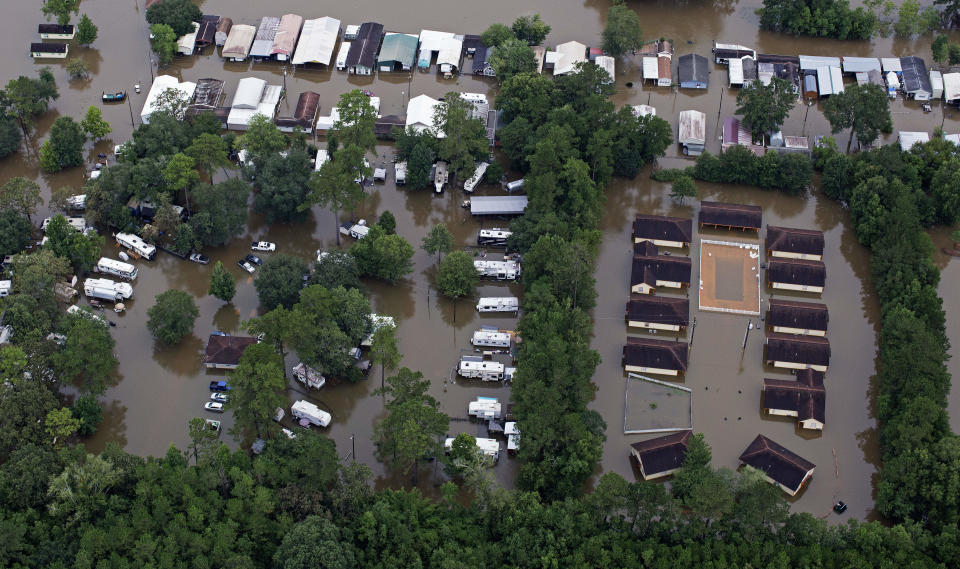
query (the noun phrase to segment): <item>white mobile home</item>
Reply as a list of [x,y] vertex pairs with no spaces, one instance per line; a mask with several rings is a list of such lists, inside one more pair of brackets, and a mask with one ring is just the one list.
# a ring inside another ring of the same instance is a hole
[[513,235],[511,231],[498,228],[492,228],[490,229],[481,229],[478,234],[477,243],[481,246],[489,246],[506,247],[508,238]]
[[[476,438],[476,444],[483,454],[492,458],[496,462],[499,457],[499,443],[496,439],[484,438]],[[447,438],[444,445],[447,452],[449,452],[452,448],[454,438]]]
[[478,397],[476,401],[473,401],[468,404],[468,415],[470,416],[488,420],[501,418],[502,406],[497,398],[485,397]]
[[133,294],[132,286],[128,283],[120,283],[107,279],[86,279],[84,282],[84,293],[87,297],[113,301],[119,301],[131,298]]
[[511,345],[511,335],[505,332],[485,330],[479,330],[474,332],[471,341],[472,345],[479,347],[490,347],[509,348]]
[[147,243],[137,235],[124,233],[117,233],[115,237],[117,243],[121,246],[129,250],[139,256],[152,261],[156,255],[156,247]]
[[484,260],[474,260],[474,266],[481,277],[486,277],[495,278],[498,280],[515,280],[520,276],[521,270],[519,262],[511,260],[496,261]]
[[178,52],[179,54],[188,56],[194,53],[196,46],[196,40],[200,25],[198,22],[192,22],[193,27],[193,31],[177,39]]
[[293,417],[301,420],[305,420],[314,425],[322,427],[327,427],[330,423],[332,418],[330,414],[322,410],[314,404],[304,400],[298,400],[291,406],[291,413]]
[[485,297],[479,299],[476,308],[478,312],[511,312],[516,313],[519,309],[519,299],[515,297]]
[[477,379],[484,381],[500,381],[504,379],[504,364],[497,362],[484,360],[476,356],[463,356],[458,364],[457,370],[459,375],[466,378]]
[[296,379],[303,384],[308,387],[317,389],[322,388],[325,384],[325,377],[318,371],[308,366],[304,363],[300,362],[293,369],[293,374]]
[[138,269],[134,265],[105,257],[101,257],[95,267],[98,272],[112,275],[131,280],[135,280],[138,275]]

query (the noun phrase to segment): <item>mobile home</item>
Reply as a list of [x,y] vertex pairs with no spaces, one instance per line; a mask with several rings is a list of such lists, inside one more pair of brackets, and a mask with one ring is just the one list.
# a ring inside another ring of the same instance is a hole
[[138,269],[134,265],[105,257],[101,257],[96,266],[96,270],[101,273],[108,274],[131,280],[135,280],[138,275]]
[[119,301],[131,298],[133,294],[132,286],[128,283],[120,283],[107,279],[86,279],[84,282],[84,293],[86,297],[112,301]]
[[486,330],[482,329],[474,332],[471,341],[472,345],[476,347],[490,347],[509,348],[511,345],[511,337],[509,333],[490,330]]
[[468,415],[474,417],[481,419],[497,419],[501,418],[502,406],[497,398],[485,397],[478,397],[476,401],[473,401],[468,404]]
[[293,369],[293,375],[298,381],[308,387],[318,389],[323,387],[326,381],[325,377],[318,371],[308,366],[304,363],[300,361]]
[[465,378],[475,379],[479,379],[483,381],[500,381],[504,379],[504,364],[497,362],[484,360],[480,357],[476,356],[463,356],[458,364],[457,369],[458,374]]
[[148,260],[153,260],[156,255],[156,247],[147,243],[137,235],[125,233],[117,233],[115,237],[116,241],[119,245]]
[[507,243],[508,238],[512,235],[511,231],[498,228],[493,228],[489,229],[481,229],[478,234],[477,243],[481,246],[490,246],[505,247]]
[[479,299],[476,308],[478,312],[511,312],[516,313],[519,309],[519,299],[515,297],[484,297]]
[[[476,444],[483,454],[492,458],[496,462],[499,457],[499,443],[496,439],[484,438],[476,438]],[[444,445],[447,452],[449,452],[452,448],[454,438],[447,438]]]
[[474,266],[480,276],[483,277],[495,278],[498,280],[515,280],[520,276],[521,270],[519,262],[512,260],[493,261],[489,260],[474,260]]
[[322,410],[314,404],[304,400],[298,400],[291,406],[291,413],[293,417],[301,420],[305,420],[314,425],[322,427],[327,427],[330,423],[332,418],[330,414]]

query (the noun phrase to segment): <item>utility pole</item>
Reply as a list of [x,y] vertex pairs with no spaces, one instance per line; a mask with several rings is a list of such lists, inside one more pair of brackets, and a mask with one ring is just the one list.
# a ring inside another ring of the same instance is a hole
[[696,316],[694,316],[693,322],[691,328],[690,342],[689,343],[689,344],[692,349],[695,333],[696,325],[697,323]]
[[746,329],[742,347],[741,356],[745,355],[745,348],[749,334],[749,333],[753,328],[753,324],[752,320],[750,320]]
[[352,448],[351,456],[352,462],[356,462],[355,451],[355,435],[351,433],[351,438],[350,436]]

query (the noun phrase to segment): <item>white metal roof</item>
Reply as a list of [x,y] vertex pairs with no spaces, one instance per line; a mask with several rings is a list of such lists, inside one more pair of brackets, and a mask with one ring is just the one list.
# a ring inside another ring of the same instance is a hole
[[841,69],[838,67],[830,67],[829,70],[833,91],[835,94],[844,92],[844,86],[843,82]]
[[610,75],[611,81],[615,80],[615,59],[610,56],[597,56],[594,61],[596,65],[602,68]]
[[443,32],[431,30],[422,30],[419,36],[420,45],[418,55],[418,66],[423,67],[429,66],[433,52],[439,52],[448,38],[453,38],[455,34],[448,32]]
[[261,99],[257,107],[257,112],[270,118],[274,117],[276,109],[282,95],[282,87],[279,85],[267,85],[264,89]]
[[455,67],[459,67],[462,53],[462,37],[451,35],[440,42],[440,49],[438,50],[437,63],[438,66],[446,64]]
[[702,112],[693,110],[688,110],[679,112],[678,141],[682,144],[705,144],[706,115]]
[[640,104],[642,105],[633,105],[632,109],[634,116],[640,117],[645,116],[656,116],[656,110],[653,106],[646,105]]
[[168,75],[160,75],[155,78],[150,90],[144,103],[141,113],[141,121],[148,124],[150,115],[157,110],[157,100],[161,94],[170,89],[175,89],[180,92],[182,98],[188,101],[192,100],[196,87],[195,83],[189,82],[179,83],[176,78]]
[[916,143],[924,143],[929,141],[929,134],[926,132],[904,131],[899,131],[898,140],[902,151],[910,150]]
[[320,170],[324,163],[328,161],[329,157],[328,150],[324,149],[319,149],[315,161],[315,170]]
[[246,77],[239,80],[235,95],[231,104],[231,108],[238,109],[256,109],[260,102],[266,86],[266,81],[262,79],[254,77]]
[[947,73],[943,75],[943,86],[944,92],[943,94],[944,100],[948,101],[960,99],[960,73]]
[[521,214],[527,206],[528,198],[525,194],[516,196],[478,196],[471,198],[470,202],[471,214],[476,215],[496,215]]
[[822,67],[841,67],[841,61],[839,57],[810,56],[804,55],[800,55],[799,58],[800,69],[805,70],[810,70]]
[[[410,99],[407,109],[405,126],[412,127],[419,132],[425,129],[434,129],[435,125],[434,120],[434,110],[441,102],[427,95],[422,94]],[[443,132],[436,132],[438,137],[443,137]]]
[[937,91],[943,91],[944,87],[943,74],[939,71],[935,70],[931,70],[929,73],[930,80],[932,89],[936,92]]
[[742,85],[744,82],[743,67],[743,63],[742,59],[730,59],[728,65],[729,81],[731,85]]
[[223,47],[221,53],[224,57],[239,58],[244,58],[248,55],[255,36],[257,31],[255,27],[249,25],[235,24],[231,28]]
[[192,22],[193,26],[193,31],[178,38],[178,52],[185,55],[189,55],[193,53],[196,43],[196,39],[200,24],[196,22]]
[[657,57],[652,56],[642,57],[643,76],[644,80],[654,79],[658,79],[658,62]]
[[881,64],[879,58],[859,57],[843,57],[842,66],[843,72],[850,73],[867,72],[871,70],[881,71]]
[[946,134],[943,138],[948,141],[953,143],[958,146],[960,146],[960,134]]
[[883,72],[887,72],[891,71],[898,72],[902,71],[901,63],[899,58],[881,58],[881,66]]
[[348,41],[342,41],[339,50],[336,57],[336,65],[337,69],[346,67],[346,62],[352,43]]
[[329,17],[324,17],[305,21],[303,27],[298,45],[292,59],[292,64],[316,63],[329,66],[339,35],[341,27],[341,20]]
[[554,76],[568,74],[574,71],[576,64],[587,61],[586,52],[586,45],[575,41],[571,41],[557,45],[556,51],[559,55],[559,59],[554,65]]

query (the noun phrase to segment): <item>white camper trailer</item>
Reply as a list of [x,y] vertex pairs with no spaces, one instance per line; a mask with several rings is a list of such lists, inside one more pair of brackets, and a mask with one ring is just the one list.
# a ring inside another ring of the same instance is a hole
[[372,347],[373,336],[376,331],[382,327],[387,327],[396,328],[396,322],[393,317],[384,315],[379,315],[375,313],[371,313],[368,318],[371,326],[370,332],[363,340],[360,345],[362,347]]
[[472,177],[464,182],[463,188],[465,192],[472,193],[483,177],[490,164],[486,162],[478,162],[475,171]]
[[463,356],[460,361],[457,368],[458,373],[463,377],[473,379],[479,379],[483,381],[499,381],[503,380],[504,374],[504,364],[497,362],[484,360],[480,357],[474,356]]
[[298,400],[291,406],[291,413],[293,417],[301,420],[305,420],[314,425],[322,427],[327,427],[331,421],[331,415],[310,402],[303,400]]
[[128,283],[120,283],[107,279],[86,279],[84,282],[84,293],[87,297],[100,299],[117,302],[131,298],[133,294],[133,287]]
[[474,266],[481,277],[486,277],[495,278],[498,280],[515,280],[519,277],[521,270],[519,262],[512,260],[493,261],[489,260],[474,260]]
[[67,198],[67,205],[69,209],[76,210],[85,210],[86,194],[79,194]]
[[5,297],[9,296],[11,291],[12,285],[12,280],[0,280],[0,297]]
[[[484,438],[476,438],[476,444],[483,454],[492,458],[494,462],[498,461],[500,447],[499,443],[496,439]],[[454,438],[446,438],[444,445],[446,452],[451,452]]]
[[472,337],[471,342],[475,347],[490,347],[509,348],[511,344],[511,338],[509,333],[492,330],[486,330],[482,329],[474,332]]
[[355,225],[350,222],[344,222],[341,226],[339,230],[341,234],[352,237],[359,240],[366,236],[369,233],[370,229],[365,220],[361,219]]
[[476,401],[469,402],[468,407],[468,415],[480,419],[488,420],[501,418],[502,405],[497,398],[483,397],[478,397]]
[[405,185],[406,179],[406,169],[407,163],[404,161],[400,161],[395,164],[395,185]]
[[489,229],[481,229],[478,234],[477,243],[481,246],[487,246],[506,247],[508,238],[512,235],[512,231],[500,229],[501,228],[493,228]]
[[156,247],[147,243],[137,235],[125,233],[117,233],[115,237],[116,241],[119,245],[148,260],[152,260],[156,255]]
[[476,308],[478,312],[511,312],[516,313],[519,309],[519,299],[515,297],[485,297],[479,299]]
[[307,366],[301,361],[298,365],[293,368],[293,373],[295,378],[306,386],[312,388],[318,389],[323,387],[325,384],[325,378],[321,373],[314,369]]
[[104,274],[108,274],[131,280],[135,280],[138,275],[138,269],[134,265],[105,257],[101,257],[96,266],[97,271]]

